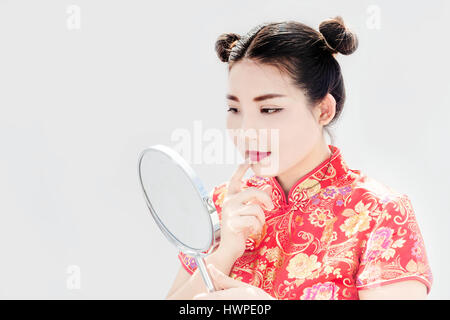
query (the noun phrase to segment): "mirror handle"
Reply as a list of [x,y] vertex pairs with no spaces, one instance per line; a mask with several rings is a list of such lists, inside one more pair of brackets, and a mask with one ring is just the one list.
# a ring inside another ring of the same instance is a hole
[[195,260],[201,275],[202,275],[204,282],[206,285],[209,294],[210,293],[216,291],[216,288],[215,288],[210,275],[205,265],[204,258],[200,256],[194,256]]

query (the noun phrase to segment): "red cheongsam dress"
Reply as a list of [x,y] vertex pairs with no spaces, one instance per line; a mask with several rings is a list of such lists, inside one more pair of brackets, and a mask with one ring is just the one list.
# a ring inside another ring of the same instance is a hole
[[[398,192],[364,174],[359,170],[349,169],[341,154],[341,149],[329,144],[332,155],[303,177],[291,189],[287,198],[276,177],[263,177],[253,176],[245,180],[245,187],[263,188],[267,184],[272,186],[272,198],[275,208],[271,210],[265,210],[266,222],[261,239],[255,241],[248,237],[244,254],[236,260],[230,272],[231,277],[261,288],[275,298],[284,300],[311,299],[360,299],[357,291],[405,280],[417,280],[426,285],[429,294],[433,279],[423,240],[410,199],[407,195]],[[227,191],[227,181],[212,189],[212,197],[220,219],[221,215],[221,206]],[[191,274],[198,268],[192,257],[179,252],[178,256],[185,269]]]

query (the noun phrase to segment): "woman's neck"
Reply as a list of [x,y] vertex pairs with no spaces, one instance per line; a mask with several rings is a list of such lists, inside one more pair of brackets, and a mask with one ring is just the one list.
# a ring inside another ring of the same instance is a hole
[[283,189],[286,195],[286,199],[288,198],[289,192],[294,185],[303,177],[315,168],[322,162],[330,157],[331,152],[325,140],[323,139],[319,139],[319,143],[317,143],[308,155],[295,165],[284,172],[280,174],[275,177],[278,181],[280,185]]

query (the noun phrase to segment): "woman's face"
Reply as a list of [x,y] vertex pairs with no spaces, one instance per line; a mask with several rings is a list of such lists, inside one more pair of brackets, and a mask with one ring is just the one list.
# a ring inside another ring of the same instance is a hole
[[[228,112],[227,119],[227,129],[236,133],[231,134],[233,142],[243,158],[247,158],[249,150],[271,152],[268,156],[259,161],[253,161],[252,168],[257,176],[276,176],[286,171],[304,159],[317,144],[322,137],[322,128],[318,120],[320,113],[309,109],[304,91],[294,86],[290,77],[273,66],[260,64],[248,59],[243,59],[233,65],[229,72],[228,83],[227,108]],[[269,95],[280,95],[275,97],[269,97]]]

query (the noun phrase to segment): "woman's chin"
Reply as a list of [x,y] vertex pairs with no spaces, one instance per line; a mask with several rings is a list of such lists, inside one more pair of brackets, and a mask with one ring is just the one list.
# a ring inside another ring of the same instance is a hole
[[251,165],[252,170],[254,171],[255,175],[262,177],[269,177],[276,176],[279,170],[279,168],[275,166],[274,167],[270,161],[264,161],[265,159],[260,160],[262,161],[257,162],[253,162]]

